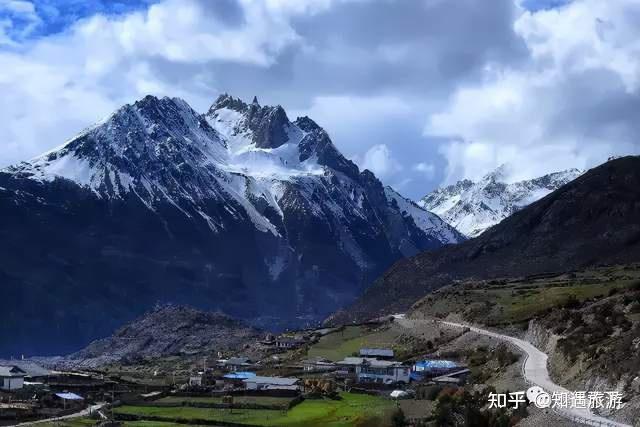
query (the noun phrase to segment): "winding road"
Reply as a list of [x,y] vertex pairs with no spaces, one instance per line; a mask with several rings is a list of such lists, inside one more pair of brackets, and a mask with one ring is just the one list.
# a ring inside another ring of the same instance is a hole
[[106,404],[101,403],[99,404],[91,405],[84,409],[78,412],[68,415],[60,417],[44,419],[35,421],[21,423],[13,426],[9,426],[7,427],[28,426],[46,423],[50,423],[58,421],[62,421],[70,419],[88,416],[95,412],[99,410]]
[[[443,325],[455,328],[468,328],[472,332],[488,336],[508,342],[522,351],[525,355],[525,359],[522,371],[525,379],[528,383],[542,387],[548,394],[553,394],[554,392],[571,394],[573,393],[552,381],[547,368],[547,355],[528,342],[511,336],[500,334],[487,330],[465,324],[438,320]],[[584,424],[595,426],[628,427],[633,427],[627,424],[616,422],[592,413],[589,409],[575,408],[561,409],[563,410],[554,409],[555,412],[567,419]],[[420,321],[422,320],[408,319],[398,315],[395,320],[401,325],[408,328],[414,328],[417,322],[434,322],[428,320]]]

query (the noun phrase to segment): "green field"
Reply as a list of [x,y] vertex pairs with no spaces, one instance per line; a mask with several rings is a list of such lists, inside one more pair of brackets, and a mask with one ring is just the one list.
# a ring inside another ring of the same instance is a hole
[[94,420],[87,418],[76,418],[62,421],[51,422],[36,424],[35,425],[39,427],[80,427],[93,426],[96,424],[96,420]]
[[[289,397],[253,396],[234,396],[234,403],[244,403],[266,405],[276,405],[287,406],[293,399]],[[157,400],[157,402],[164,403],[173,403],[180,404],[184,402],[219,404],[223,403],[221,397],[192,397],[172,396],[168,396]]]
[[185,407],[163,408],[136,406],[125,406],[114,409],[116,413],[170,418],[199,419],[227,421],[268,426],[301,426],[310,427],[333,426],[351,426],[370,417],[383,417],[388,410],[393,409],[393,402],[376,396],[342,393],[341,400],[306,400],[289,411],[269,410],[235,410]]
[[[35,424],[39,427],[82,427],[95,426],[98,421],[87,418],[78,418],[73,420],[60,421],[52,423]],[[133,421],[123,423],[123,427],[178,427],[176,426],[184,427],[185,424],[181,424],[165,422],[151,421]],[[196,427],[196,425],[190,425]]]
[[308,350],[307,357],[323,357],[333,361],[337,361],[359,352],[360,348],[367,347],[393,347],[394,341],[396,337],[395,333],[390,330],[371,332],[360,326],[349,326],[340,331],[331,333],[323,337]]
[[516,295],[504,292],[498,296],[498,303],[505,308],[505,314],[507,321],[517,322],[527,320],[533,317],[542,311],[563,305],[573,296],[580,301],[595,297],[599,295],[607,295],[612,289],[616,288],[620,289],[626,287],[623,283],[603,283],[601,284],[594,284],[558,287],[548,287],[534,290],[522,295]]

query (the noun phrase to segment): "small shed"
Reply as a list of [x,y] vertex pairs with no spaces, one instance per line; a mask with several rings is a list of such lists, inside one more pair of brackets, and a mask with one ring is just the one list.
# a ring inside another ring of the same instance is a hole
[[10,365],[12,366],[0,366],[0,389],[9,391],[14,390],[22,389],[24,386],[24,379],[27,373],[22,369],[16,366]]
[[61,393],[55,393],[55,397],[62,400],[64,409],[66,409],[68,404],[77,405],[82,405],[84,401],[84,398],[74,393],[68,392],[63,392]]

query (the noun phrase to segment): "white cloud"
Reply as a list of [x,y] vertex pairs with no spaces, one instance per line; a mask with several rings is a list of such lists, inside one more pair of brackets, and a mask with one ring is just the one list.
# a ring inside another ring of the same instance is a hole
[[[33,32],[42,22],[36,12],[34,4],[28,1],[18,0],[0,0],[0,16],[5,16],[0,21],[0,46],[5,45],[15,47],[17,44],[14,38],[23,39]],[[21,21],[20,27],[14,24],[15,19]]]
[[447,182],[454,181],[463,177],[476,178],[503,163],[510,163],[520,179],[569,167],[589,167],[606,160],[609,155],[639,152],[637,116],[632,112],[640,103],[638,91],[640,80],[640,28],[636,25],[640,10],[640,3],[630,0],[603,2],[596,0],[577,0],[562,8],[523,13],[513,26],[526,43],[530,51],[530,61],[523,66],[513,67],[493,64],[485,69],[484,82],[459,88],[451,96],[445,109],[430,115],[425,131],[429,135],[448,138],[449,142],[441,146],[441,153],[448,159]]
[[256,93],[262,102],[283,104],[291,116],[307,114],[328,130],[339,149],[361,166],[370,167],[388,183],[403,183],[412,196],[421,197],[444,175],[447,181],[478,176],[507,161],[519,175],[534,175],[554,168],[591,166],[613,154],[637,152],[640,71],[638,21],[640,4],[633,0],[616,1],[576,0],[565,7],[532,13],[514,6],[514,0],[495,0],[489,8],[480,0],[462,0],[454,11],[445,1],[293,0],[163,0],[145,9],[118,15],[90,15],[61,32],[36,39],[21,39],[21,32],[40,21],[36,12],[46,13],[26,0],[0,0],[0,80],[2,125],[0,129],[0,166],[30,157],[59,144],[113,110],[147,94],[180,96],[202,111],[218,93],[226,91],[248,99]]
[[365,154],[361,164],[363,168],[368,169],[381,178],[386,178],[398,172],[401,168],[400,164],[395,160],[388,146],[384,144],[379,144],[370,148]]
[[38,18],[35,12],[35,7],[32,2],[27,1],[19,0],[0,0],[0,11],[7,11],[13,14],[23,16],[32,19],[38,19]]
[[433,178],[435,174],[435,167],[432,163],[419,162],[413,166],[413,170],[419,172],[429,179]]
[[[171,65],[192,66],[206,62],[247,63],[260,67],[271,65],[281,50],[299,40],[289,23],[289,12],[256,1],[242,0],[242,21],[236,25],[228,25],[207,9],[209,2],[193,0],[167,0],[151,6],[148,10],[134,12],[121,16],[96,15],[80,21],[63,33],[21,45],[19,49],[0,50],[0,86],[3,96],[0,114],[3,118],[0,134],[3,148],[0,166],[34,156],[45,150],[57,145],[126,102],[130,102],[149,93],[183,97],[198,105],[209,103],[217,93],[212,81],[199,79],[198,71],[191,70],[177,80],[170,81],[155,72],[154,65],[163,60],[168,69]],[[22,15],[35,13],[26,2],[4,1],[0,5]],[[0,24],[0,41],[16,46],[18,42],[10,38],[11,20]]]

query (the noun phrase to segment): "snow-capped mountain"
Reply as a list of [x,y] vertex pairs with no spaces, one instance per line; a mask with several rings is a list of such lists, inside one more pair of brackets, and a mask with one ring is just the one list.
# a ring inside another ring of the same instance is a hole
[[425,209],[436,214],[463,234],[469,237],[476,237],[492,226],[526,206],[538,200],[581,175],[584,172],[577,169],[571,169],[546,175],[533,179],[510,183],[505,182],[506,166],[502,166],[496,170],[486,175],[477,182],[466,180],[459,181],[455,184],[435,190],[420,200],[418,204]]
[[[28,352],[35,341],[43,348],[74,348],[138,315],[159,302],[185,303],[216,310],[272,327],[315,320],[352,301],[366,285],[398,258],[465,239],[451,226],[381,184],[371,172],[359,168],[340,154],[325,131],[306,116],[291,122],[282,107],[263,106],[222,95],[205,114],[198,114],[182,100],[149,96],[121,109],[60,147],[31,160],[0,171],[0,233],[5,244],[0,246],[0,275],[15,303],[0,335],[18,330],[25,341],[12,343],[15,349]],[[28,323],[20,321],[39,301],[48,301],[46,309],[36,312]],[[98,322],[96,311],[106,314]]]

